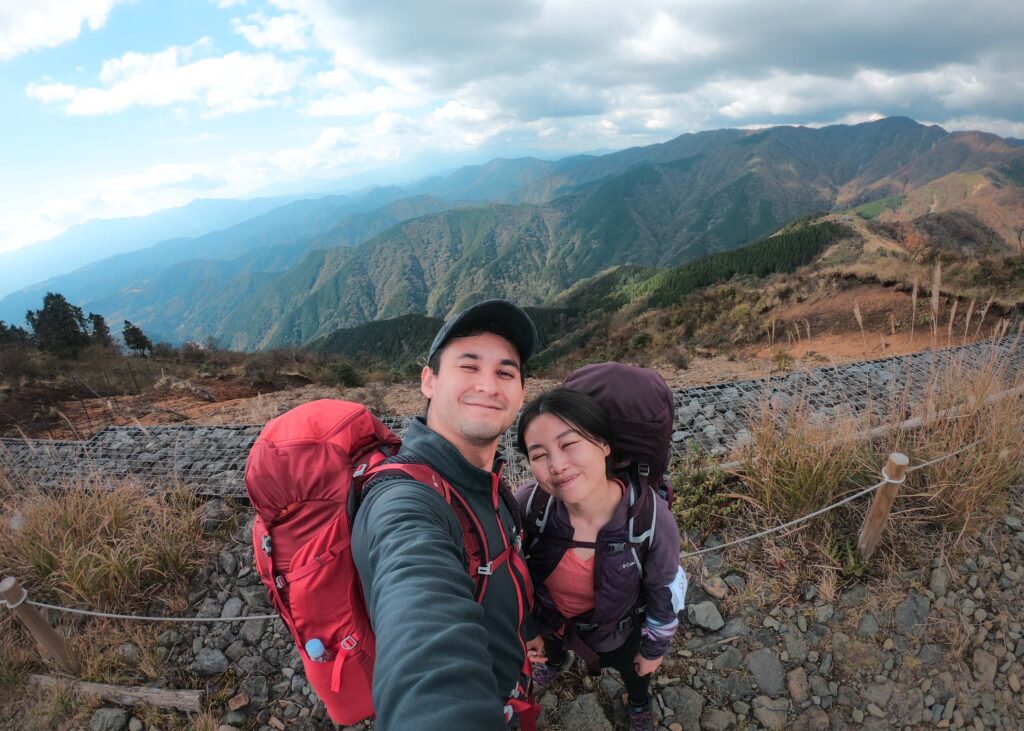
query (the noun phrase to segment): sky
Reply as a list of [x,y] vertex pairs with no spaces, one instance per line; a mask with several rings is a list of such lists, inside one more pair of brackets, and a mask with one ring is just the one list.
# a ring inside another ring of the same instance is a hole
[[949,130],[975,129],[1024,138],[1024,2],[1017,0],[846,1],[794,0],[614,0],[448,0],[444,2],[321,0],[0,0],[0,253],[54,236],[85,219],[140,215],[193,200],[266,194],[303,181],[359,176],[358,181],[398,182],[434,171],[502,156],[552,156],[662,142],[683,133],[728,127],[854,123],[901,114]]

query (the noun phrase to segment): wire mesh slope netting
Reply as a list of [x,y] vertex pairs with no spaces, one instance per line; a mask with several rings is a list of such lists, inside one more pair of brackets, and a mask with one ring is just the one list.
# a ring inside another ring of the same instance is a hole
[[[724,456],[745,434],[749,417],[765,402],[783,408],[799,399],[825,420],[859,414],[870,420],[889,417],[893,403],[911,404],[920,401],[935,376],[957,366],[980,367],[995,362],[1007,381],[1018,376],[1024,367],[1024,353],[1015,336],[998,340],[871,361],[817,368],[773,377],[700,386],[676,391],[673,449],[679,455],[693,443],[716,457]],[[156,483],[174,482],[192,487],[201,495],[244,496],[243,474],[248,453],[262,427],[258,425],[218,426],[173,425],[140,427],[108,427],[86,441],[0,439],[0,469],[11,483],[57,486],[71,482],[84,472],[116,478],[129,476]],[[515,450],[514,427],[503,435],[500,448],[508,462],[506,474],[513,485],[525,477],[525,465]],[[381,421],[400,434],[412,417],[384,416]]]

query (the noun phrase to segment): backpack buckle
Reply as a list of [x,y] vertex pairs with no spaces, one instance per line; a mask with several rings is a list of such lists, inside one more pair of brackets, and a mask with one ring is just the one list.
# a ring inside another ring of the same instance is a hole
[[358,640],[352,635],[348,635],[350,636],[345,637],[340,644],[341,649],[346,651],[350,651],[358,645]]
[[488,562],[487,564],[484,564],[477,568],[477,573],[480,575],[489,576],[493,574],[492,566],[492,562]]
[[271,548],[271,537],[267,534],[263,534],[261,541],[261,548],[265,555],[270,556],[272,551]]
[[637,466],[638,473],[640,476],[645,478],[649,476],[651,471],[650,466],[646,463],[639,463]]
[[360,465],[353,471],[352,476],[353,478],[357,478],[362,476],[366,471],[368,467],[368,463],[364,463]]
[[626,543],[622,542],[615,543],[611,543],[607,544],[606,548],[606,552],[610,555],[621,553],[625,551]]
[[275,578],[275,583],[276,587],[280,590],[284,589],[286,585],[285,579],[283,575],[277,575]]
[[595,623],[576,623],[576,627],[579,632],[590,632],[598,628],[599,625]]

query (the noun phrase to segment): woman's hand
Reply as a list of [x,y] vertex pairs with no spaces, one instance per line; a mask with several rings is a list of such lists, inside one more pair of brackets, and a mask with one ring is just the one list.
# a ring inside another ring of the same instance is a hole
[[639,676],[646,676],[658,669],[662,663],[663,656],[653,660],[644,658],[639,652],[634,659],[634,664],[636,671]]
[[527,656],[528,660],[534,664],[539,664],[547,661],[543,638],[539,635],[526,642]]

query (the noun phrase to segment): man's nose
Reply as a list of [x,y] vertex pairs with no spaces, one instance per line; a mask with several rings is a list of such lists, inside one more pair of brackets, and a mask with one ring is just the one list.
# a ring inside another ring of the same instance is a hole
[[496,374],[485,371],[480,371],[477,375],[475,386],[476,390],[485,393],[492,394],[498,391],[497,385],[498,381]]

